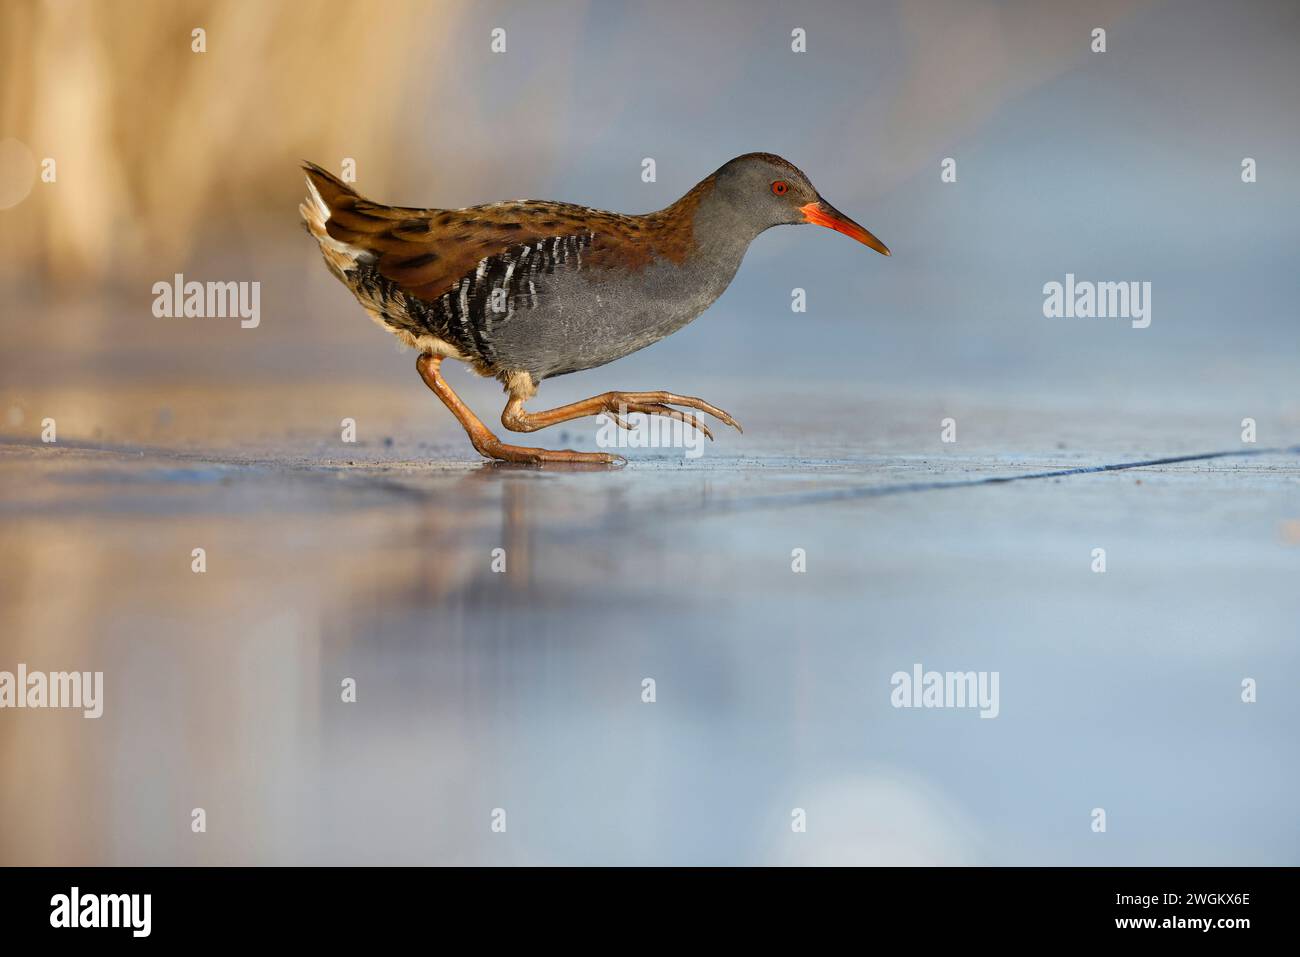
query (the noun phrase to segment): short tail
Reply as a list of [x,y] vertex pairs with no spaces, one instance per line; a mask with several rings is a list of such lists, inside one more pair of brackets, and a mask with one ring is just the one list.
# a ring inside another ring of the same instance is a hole
[[351,207],[361,198],[359,194],[340,179],[314,163],[304,162],[308,192],[307,199],[298,207],[308,231],[319,243],[327,265],[340,278],[356,264],[360,250],[330,236],[326,225],[334,209]]

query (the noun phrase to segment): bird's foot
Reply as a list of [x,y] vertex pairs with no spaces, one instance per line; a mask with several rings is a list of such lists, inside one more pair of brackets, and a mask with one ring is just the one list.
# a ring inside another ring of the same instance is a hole
[[730,414],[699,398],[679,395],[663,391],[648,392],[609,392],[600,397],[603,412],[622,428],[630,430],[631,426],[624,417],[630,413],[640,413],[646,415],[657,415],[679,420],[699,430],[712,441],[714,435],[700,417],[671,406],[678,405],[704,412],[743,433],[741,426]]
[[612,466],[626,464],[626,458],[620,455],[601,452],[582,452],[571,450],[551,450],[517,446],[502,442],[489,433],[483,436],[471,436],[476,450],[482,455],[488,458],[511,463],[540,466],[550,463],[557,463]]

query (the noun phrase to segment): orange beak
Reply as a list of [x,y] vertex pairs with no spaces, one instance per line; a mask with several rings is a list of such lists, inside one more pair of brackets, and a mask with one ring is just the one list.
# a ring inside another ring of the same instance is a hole
[[808,222],[823,226],[844,234],[864,244],[885,256],[891,256],[889,248],[869,231],[840,212],[824,200],[820,199],[799,208]]

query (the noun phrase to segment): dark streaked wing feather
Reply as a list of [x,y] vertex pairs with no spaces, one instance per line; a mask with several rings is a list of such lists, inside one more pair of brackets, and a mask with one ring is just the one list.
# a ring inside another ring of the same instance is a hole
[[506,254],[512,248],[588,235],[597,229],[616,236],[637,232],[636,218],[592,211],[575,205],[532,201],[508,202],[456,210],[418,209],[384,206],[365,199],[327,172],[311,165],[306,170],[331,213],[325,227],[330,237],[368,253],[379,273],[409,295],[432,302],[458,286],[462,279],[472,276],[482,261]]

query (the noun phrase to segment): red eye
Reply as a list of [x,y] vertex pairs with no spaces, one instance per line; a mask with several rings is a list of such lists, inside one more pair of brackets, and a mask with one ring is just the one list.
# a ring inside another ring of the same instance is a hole
[[779,180],[773,182],[771,185],[771,189],[774,194],[780,196],[786,194],[789,188],[787,182]]

